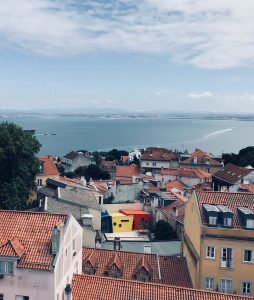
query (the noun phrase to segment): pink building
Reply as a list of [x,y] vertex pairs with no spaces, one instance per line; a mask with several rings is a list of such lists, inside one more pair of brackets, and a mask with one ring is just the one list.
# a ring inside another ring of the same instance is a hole
[[66,292],[71,281],[74,273],[81,274],[82,270],[82,229],[73,216],[64,214],[31,212],[9,211],[0,211],[0,299],[7,300],[59,300],[66,299]]

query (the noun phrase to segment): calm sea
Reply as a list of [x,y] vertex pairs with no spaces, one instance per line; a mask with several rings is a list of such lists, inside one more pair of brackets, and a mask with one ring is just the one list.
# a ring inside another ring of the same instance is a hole
[[[10,117],[0,118],[0,121],[9,121],[20,125],[25,129],[35,129],[37,137],[42,145],[40,154],[44,154],[63,155],[72,150],[86,149],[91,151],[96,150],[109,150],[113,148],[124,149],[130,150],[134,148],[153,146],[161,146],[175,149],[192,151],[196,148],[200,148],[218,155],[224,152],[237,152],[242,148],[254,144],[253,137],[254,121],[227,120],[163,119],[105,119],[78,117],[43,117],[22,116],[18,117]],[[49,133],[55,133],[55,135],[43,135]]]

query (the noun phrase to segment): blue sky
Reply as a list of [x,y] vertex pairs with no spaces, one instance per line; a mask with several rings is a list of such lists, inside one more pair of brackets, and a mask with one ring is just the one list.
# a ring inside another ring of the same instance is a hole
[[0,5],[0,109],[18,109],[108,107],[142,111],[151,110],[231,112],[247,112],[254,113],[254,86],[252,82],[254,77],[253,63],[254,59],[254,0],[208,0],[142,0],[138,1],[130,0],[120,1],[78,0],[1,0]]

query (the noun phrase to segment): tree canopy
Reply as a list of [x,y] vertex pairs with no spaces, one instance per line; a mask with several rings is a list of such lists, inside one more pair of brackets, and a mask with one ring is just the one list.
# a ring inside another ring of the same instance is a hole
[[87,167],[79,167],[75,170],[75,174],[79,176],[84,176],[88,182],[90,179],[91,178],[95,180],[104,179],[110,179],[110,174],[106,171],[104,171],[101,169],[96,165],[95,165],[92,164]]
[[36,138],[29,133],[24,131],[21,127],[12,123],[4,122],[0,124],[0,209],[15,209],[19,210],[26,209],[29,196],[35,185],[35,177],[39,170],[39,163],[38,159],[35,155],[40,151],[40,144]]
[[154,235],[156,240],[167,240],[172,239],[176,237],[176,234],[173,229],[171,225],[168,223],[162,220],[160,220],[155,224],[154,231]]
[[253,146],[249,146],[240,150],[238,154],[230,153],[231,154],[226,153],[222,155],[223,160],[225,165],[228,163],[230,163],[238,165],[244,167],[248,165],[250,165],[254,167],[254,148]]

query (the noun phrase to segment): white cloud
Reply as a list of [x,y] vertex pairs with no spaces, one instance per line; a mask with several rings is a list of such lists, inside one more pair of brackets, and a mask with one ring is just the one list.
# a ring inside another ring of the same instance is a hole
[[254,63],[254,0],[207,0],[142,0],[138,1],[130,0],[107,1],[91,0],[0,0],[0,47],[12,47],[19,48],[42,55],[75,55],[90,52],[107,51],[167,54],[173,62],[192,64],[200,68],[219,69],[249,65]]
[[207,91],[206,92],[198,93],[189,93],[187,96],[192,99],[201,99],[206,98],[204,99],[211,98],[213,97],[213,94],[211,92]]

